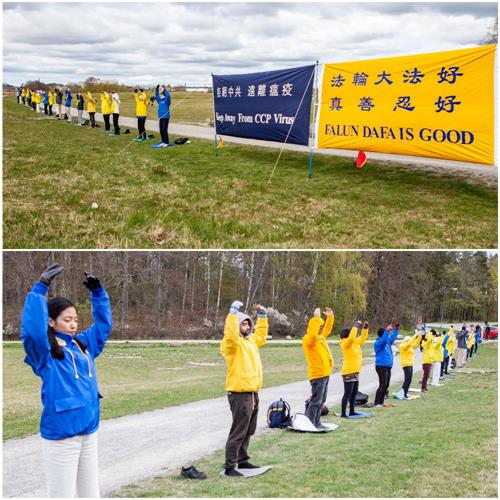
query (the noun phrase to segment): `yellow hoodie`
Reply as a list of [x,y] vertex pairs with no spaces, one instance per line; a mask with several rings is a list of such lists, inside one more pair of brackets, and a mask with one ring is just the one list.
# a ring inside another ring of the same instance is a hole
[[27,93],[26,88],[23,87],[22,90],[22,97],[26,97]]
[[135,100],[136,104],[136,116],[147,116],[147,107],[148,103],[147,99],[147,95],[144,91],[141,93],[134,93]]
[[422,364],[432,364],[434,360],[434,355],[433,334],[431,333],[427,333],[424,340],[422,340],[421,344],[423,351]]
[[466,343],[468,349],[469,349],[474,345],[475,341],[474,333],[470,333],[467,338]]
[[101,111],[102,115],[111,114],[111,106],[112,104],[110,95],[106,92],[102,92],[100,95],[101,105]]
[[450,334],[449,332],[449,337],[446,345],[446,349],[448,350],[449,357],[453,357],[452,356],[455,351],[456,347],[456,338],[454,334]]
[[441,336],[435,337],[433,341],[434,345],[434,356],[433,358],[434,362],[443,362],[444,360],[444,348],[442,345],[444,340],[444,336],[442,334]]
[[220,350],[225,359],[227,367],[226,383],[225,387],[227,391],[238,392],[257,392],[261,389],[263,381],[262,366],[260,357],[259,348],[265,345],[268,332],[268,322],[267,318],[257,318],[255,331],[249,337],[243,337],[240,333],[240,322],[250,318],[242,313],[237,314],[228,314],[226,320],[223,339]]
[[[334,322],[334,315],[328,315],[326,321],[319,317],[314,317],[309,320],[306,334],[303,338],[303,349],[308,368],[308,378],[311,380],[328,376],[332,373],[334,364],[332,355],[326,339],[331,333]],[[323,329],[320,334],[320,328],[324,325]]]
[[402,343],[399,348],[401,364],[402,367],[413,366],[414,364],[414,349],[419,345],[421,337],[417,334],[416,334],[406,342]]
[[91,113],[95,113],[96,111],[96,102],[92,95],[88,90],[86,94],[87,100],[87,112]]
[[49,92],[48,94],[49,98],[48,104],[52,106],[53,105],[55,104],[55,96],[53,92]]
[[343,362],[341,372],[342,376],[353,373],[357,373],[361,371],[362,363],[362,349],[361,347],[367,339],[368,335],[368,329],[362,329],[362,334],[358,337],[356,337],[358,329],[356,327],[352,327],[348,337],[340,340],[340,345],[343,357]]

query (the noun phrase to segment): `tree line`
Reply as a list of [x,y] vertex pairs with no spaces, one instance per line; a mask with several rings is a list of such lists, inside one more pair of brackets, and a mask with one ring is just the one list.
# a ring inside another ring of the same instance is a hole
[[102,280],[111,297],[114,321],[113,339],[199,338],[220,338],[229,305],[235,299],[241,300],[249,312],[259,303],[270,308],[270,332],[275,336],[293,335],[302,336],[308,318],[315,306],[332,306],[336,317],[334,333],[356,318],[367,318],[374,329],[396,318],[407,328],[413,328],[418,321],[497,321],[497,256],[481,252],[291,252],[276,251],[234,252],[213,251],[143,252],[93,252],[4,252],[3,271],[3,332],[5,340],[19,339],[20,317],[25,296],[46,265],[58,261],[66,270],[51,286],[50,294],[66,296],[76,303],[84,327],[90,323],[90,305],[86,289],[81,285],[84,270],[96,275]]

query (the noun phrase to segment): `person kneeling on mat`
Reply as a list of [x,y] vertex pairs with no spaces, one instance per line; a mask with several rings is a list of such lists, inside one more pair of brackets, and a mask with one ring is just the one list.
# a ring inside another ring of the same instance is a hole
[[326,318],[325,322],[320,316],[321,312],[319,307],[314,310],[314,315],[309,321],[306,333],[303,338],[303,349],[308,368],[308,376],[311,386],[312,393],[310,402],[307,408],[306,415],[313,424],[319,430],[328,430],[328,428],[322,425],[320,421],[321,411],[322,405],[326,402],[327,396],[329,379],[333,369],[333,358],[326,339],[331,333],[334,322],[334,316],[331,308],[325,307],[324,312]]
[[262,366],[259,349],[265,345],[268,333],[267,311],[263,306],[257,306],[257,320],[255,330],[252,334],[252,321],[249,316],[239,311],[243,305],[241,301],[236,301],[231,304],[230,311],[226,319],[221,350],[227,365],[226,388],[228,392],[228,399],[232,415],[232,424],[228,437],[225,450],[225,475],[238,477],[243,476],[236,468],[245,469],[259,468],[249,462],[248,448],[250,437],[254,434],[256,429],[259,401],[258,392],[262,386],[263,379]]
[[408,395],[408,391],[412,381],[414,360],[414,349],[419,346],[422,339],[423,332],[417,330],[413,337],[407,336],[404,338],[399,348],[401,365],[404,373],[404,380],[402,390],[396,394],[396,399],[403,399],[408,400],[412,399]]
[[[354,323],[351,329],[345,328],[340,332],[340,345],[343,357],[343,362],[341,372],[344,384],[344,393],[341,405],[341,417],[345,418],[349,417],[346,412],[348,402],[350,406],[349,416],[354,416],[358,414],[355,411],[355,402],[359,386],[359,375],[362,365],[362,346],[368,338],[368,321],[359,322]],[[358,338],[357,333],[362,326],[361,334]]]

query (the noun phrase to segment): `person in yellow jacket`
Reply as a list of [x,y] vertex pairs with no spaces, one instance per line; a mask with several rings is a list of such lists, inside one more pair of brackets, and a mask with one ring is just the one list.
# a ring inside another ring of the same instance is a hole
[[110,132],[110,119],[112,104],[111,95],[107,92],[103,91],[100,95],[101,105],[101,111],[105,125],[105,129],[104,132]]
[[313,316],[308,323],[307,331],[303,338],[303,349],[308,369],[308,376],[311,386],[312,395],[306,411],[306,415],[316,428],[320,430],[325,430],[328,428],[320,423],[320,419],[322,406],[326,401],[327,396],[329,379],[333,369],[333,358],[327,342],[327,337],[331,334],[334,321],[334,316],[331,308],[326,307],[324,313],[326,317],[326,322],[321,317],[321,312],[320,308],[316,308]]
[[133,140],[139,142],[147,140],[146,128],[145,127],[147,116],[147,110],[148,102],[147,95],[143,89],[134,89],[134,95],[136,106],[136,114],[138,122],[138,129],[139,133],[138,137]]
[[435,329],[430,329],[433,336],[433,362],[432,381],[430,385],[438,387],[444,385],[439,383],[441,371],[441,365],[444,360],[444,348],[443,346],[444,336],[439,334]]
[[469,328],[467,335],[466,345],[467,347],[466,360],[468,360],[468,358],[472,357],[472,350],[475,342],[474,333],[472,329],[473,328]]
[[404,400],[408,400],[412,399],[408,395],[408,391],[412,381],[414,361],[414,349],[418,347],[422,339],[423,331],[416,330],[413,337],[405,336],[405,337],[399,347],[400,359],[404,374],[404,382],[401,390],[395,395],[396,399]]
[[[452,326],[448,331],[448,337],[447,348],[451,362],[449,368],[452,369],[456,367],[456,359],[454,355],[454,354],[456,350],[456,337]],[[446,375],[448,373],[446,369],[445,371]]]
[[91,127],[94,128],[96,127],[95,117],[96,109],[96,101],[89,90],[86,92],[87,106],[87,111],[89,115],[89,119]]
[[[344,392],[341,404],[341,417],[348,418],[347,412],[347,405],[349,402],[350,408],[349,416],[356,415],[355,408],[355,402],[359,386],[359,375],[362,365],[362,346],[368,338],[368,321],[359,321],[354,323],[350,330],[347,328],[342,329],[340,336],[340,346],[343,358],[341,373],[344,385]],[[361,328],[361,335],[357,335]]]
[[428,382],[431,372],[434,355],[433,333],[429,332],[421,342],[422,352],[423,353],[422,360],[423,376],[422,374],[421,392],[428,392]]
[[52,116],[53,114],[53,107],[55,103],[55,95],[51,88],[48,93],[48,106],[49,116]]
[[257,320],[255,330],[252,334],[252,321],[250,317],[239,310],[243,305],[241,301],[236,301],[231,304],[230,311],[226,319],[223,339],[221,345],[221,352],[226,362],[227,372],[225,388],[228,393],[228,399],[232,415],[232,424],[228,437],[225,450],[225,476],[243,476],[236,468],[247,469],[258,467],[249,462],[248,448],[250,437],[255,433],[259,403],[258,391],[262,388],[263,378],[262,367],[259,349],[265,345],[268,333],[267,310],[261,306],[257,306]]
[[23,85],[22,90],[21,96],[22,100],[22,104],[25,105],[26,105],[26,102],[27,90]]

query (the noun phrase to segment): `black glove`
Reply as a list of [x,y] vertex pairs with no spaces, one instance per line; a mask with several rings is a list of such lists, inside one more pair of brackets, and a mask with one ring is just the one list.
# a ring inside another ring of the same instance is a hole
[[85,279],[83,283],[83,285],[87,287],[90,291],[95,290],[101,287],[101,285],[100,280],[96,277],[85,272]]
[[64,270],[64,268],[60,265],[56,263],[54,263],[45,269],[41,275],[38,281],[46,285],[47,286],[49,286],[51,282],[57,275],[61,274]]
[[160,84],[159,86],[159,83],[156,87],[156,91],[159,91]]

